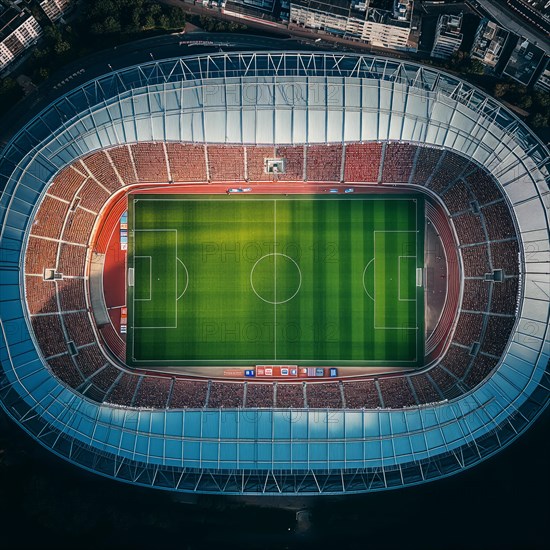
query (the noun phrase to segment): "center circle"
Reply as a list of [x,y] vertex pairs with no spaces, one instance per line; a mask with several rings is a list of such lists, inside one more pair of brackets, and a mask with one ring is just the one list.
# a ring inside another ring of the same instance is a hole
[[277,305],[285,303],[294,298],[299,292],[302,282],[302,273],[296,261],[286,254],[278,253],[271,253],[263,256],[257,260],[252,268],[250,276],[250,281],[252,289],[258,298],[267,303]]

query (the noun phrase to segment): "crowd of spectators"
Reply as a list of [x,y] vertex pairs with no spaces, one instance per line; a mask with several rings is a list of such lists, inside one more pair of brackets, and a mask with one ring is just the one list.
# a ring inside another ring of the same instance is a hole
[[471,190],[473,191],[478,202],[482,205],[502,199],[502,195],[492,177],[484,170],[477,168],[464,178],[468,183]]
[[428,375],[423,373],[417,375],[413,375],[409,377],[410,380],[418,398],[419,402],[423,404],[436,402],[441,400],[441,397]]
[[137,183],[138,179],[131,155],[129,145],[125,145],[109,149],[106,153],[120,177],[124,184],[128,185]]
[[92,383],[105,394],[111,388],[114,383],[121,375],[121,370],[111,364],[107,364],[105,367],[95,373],[91,379]]
[[80,278],[66,278],[55,281],[55,284],[57,288],[57,295],[59,298],[61,309],[63,311],[74,311],[86,309],[86,305],[84,287],[84,279]]
[[518,278],[514,277],[515,278],[507,278],[499,282],[493,283],[490,309],[491,313],[495,313],[509,315],[513,315],[515,311],[519,287],[519,283]]
[[478,354],[474,360],[465,379],[465,384],[471,390],[484,380],[492,371],[495,367],[499,359],[482,354]]
[[193,381],[180,378],[176,378],[174,382],[168,408],[203,408],[206,406],[206,402],[208,390],[208,382],[204,381]]
[[206,182],[207,178],[205,154],[205,146],[201,145],[166,142],[166,151],[172,179],[175,182]]
[[106,401],[115,404],[126,406],[132,406],[137,385],[141,377],[140,375],[132,374],[124,371],[122,375],[116,382],[116,383],[111,390],[106,396]]
[[340,384],[336,382],[332,382],[330,383],[306,383],[305,387],[307,404],[308,408],[342,408],[342,396]]
[[480,245],[464,247],[461,250],[464,266],[465,273],[463,274],[467,277],[484,277],[486,274],[492,272],[489,263],[489,258],[488,249],[486,244],[482,244]]
[[256,147],[246,147],[246,157],[247,179],[251,181],[271,181],[274,179],[274,175],[265,171],[265,159],[271,159],[275,158],[275,147],[266,147],[258,146]]
[[[518,249],[513,221],[500,192],[489,176],[454,153],[395,143],[386,144],[381,181],[391,183],[412,182],[430,186],[437,191],[447,189],[443,197],[450,211],[460,242],[466,277],[479,277],[465,280],[462,309],[480,313],[462,312],[453,341],[464,346],[452,345],[440,365],[423,374],[406,377],[388,377],[341,383],[250,383],[246,386],[242,383],[194,381],[132,374],[109,365],[97,344],[84,299],[84,266],[89,236],[96,217],[85,209],[97,212],[120,183],[165,182],[171,177],[176,181],[206,181],[206,158],[212,181],[244,181],[246,171],[250,181],[271,180],[264,170],[264,158],[283,157],[286,165],[284,180],[341,181],[342,145],[321,145],[286,147],[246,147],[228,146],[163,143],[123,146],[95,153],[59,173],[41,204],[28,244],[25,283],[33,328],[53,372],[66,383],[76,386],[87,380],[104,393],[110,402],[145,407],[277,407],[348,408],[402,407],[435,400],[452,395],[465,379],[469,387],[478,383],[494,366],[505,345],[514,322],[513,316],[518,289]],[[378,182],[383,146],[378,143],[347,144],[344,156],[345,181]],[[503,268],[506,276],[502,282],[488,282],[481,278],[490,271],[489,248],[494,269]],[[55,268],[65,276],[78,278],[46,282],[40,278],[46,268]],[[478,214],[470,211],[474,199],[484,206]],[[72,341],[77,348],[74,356],[67,354],[67,341]],[[481,352],[471,356],[471,345],[479,341]],[[483,219],[491,239],[500,241],[487,245]],[[57,314],[56,290],[61,304],[61,315]],[[124,359],[124,350],[118,349],[117,357]],[[485,316],[488,324],[483,332]]]
[[165,148],[163,143],[137,143],[130,146],[138,178],[140,182],[165,183],[169,181]]
[[144,376],[137,390],[134,402],[134,406],[138,407],[155,408],[166,408],[170,393],[173,381],[172,378],[165,377],[149,376]]
[[494,269],[503,269],[506,275],[510,276],[519,275],[519,248],[517,239],[507,241],[501,242],[494,242],[490,244],[492,262]]
[[245,406],[249,408],[257,407],[260,408],[273,408],[274,400],[274,391],[275,387],[273,383],[247,383],[246,388],[246,399]]
[[415,168],[411,177],[411,183],[418,185],[426,185],[426,183],[434,173],[443,153],[442,150],[431,148],[421,147],[416,160]]
[[74,388],[78,387],[83,382],[83,377],[67,353],[62,355],[48,359],[48,364],[54,375],[66,384]]
[[244,161],[244,147],[238,146],[210,145],[207,149],[209,171],[210,181],[219,181],[240,182],[244,181],[245,172]]
[[490,283],[482,279],[465,279],[464,284],[464,294],[461,309],[469,311],[479,311],[484,312],[488,309],[489,303],[489,295]]
[[515,317],[506,317],[491,315],[489,315],[485,335],[481,347],[481,351],[499,357],[501,356],[507,343],[508,339],[505,335],[509,335],[515,322]]
[[443,360],[443,364],[448,371],[458,379],[462,379],[465,375],[472,358],[469,348],[452,344],[449,348]]
[[31,314],[48,313],[53,313],[58,311],[56,295],[56,289],[54,281],[44,281],[42,277],[38,276],[27,276],[25,278],[25,292],[27,305]]
[[459,344],[466,346],[471,347],[474,342],[479,342],[481,338],[482,328],[483,328],[484,316],[482,313],[477,313],[461,312],[459,316],[454,336],[453,341]]
[[244,395],[244,384],[241,382],[224,382],[212,381],[209,392],[208,405],[209,408],[238,408],[243,407]]
[[73,341],[77,347],[95,342],[96,340],[88,313],[85,311],[78,311],[80,312],[64,313],[63,316],[63,320],[69,340]]
[[85,271],[85,265],[87,250],[86,246],[79,246],[65,243],[61,243],[60,246],[59,262],[57,270],[65,276],[77,276],[75,277],[83,276]]
[[81,162],[84,169],[106,188],[110,190],[112,194],[117,191],[121,186],[121,182],[114,169],[110,159],[105,151],[100,150],[93,153],[84,158]]
[[68,215],[64,229],[62,239],[68,242],[87,245],[90,238],[91,232],[97,216],[79,207]]
[[470,212],[451,217],[457,233],[459,242],[464,245],[465,244],[484,243],[486,239],[481,220],[479,215],[476,215]]
[[503,201],[483,207],[482,212],[485,219],[489,238],[491,241],[508,239],[516,237],[516,231],[508,208],[504,201]]
[[35,217],[31,231],[31,235],[46,237],[52,239],[59,239],[61,234],[67,213],[69,209],[69,203],[51,196],[46,195],[40,205],[40,207]]
[[346,144],[344,175],[344,181],[349,183],[358,182],[377,183],[379,176],[382,151],[382,144],[374,142],[370,143]]
[[401,376],[396,377],[383,377],[379,378],[378,382],[384,406],[388,408],[398,408],[415,405],[416,401],[409,385],[407,377]]
[[98,328],[104,341],[109,349],[120,361],[125,362],[126,356],[126,343],[117,332],[111,323],[108,323]]
[[57,174],[52,183],[48,189],[48,194],[60,198],[69,203],[72,202],[78,190],[82,185],[87,177],[80,172],[75,170],[72,166],[68,166]]
[[408,183],[413,169],[414,161],[418,147],[404,143],[388,143],[385,150],[381,181],[383,183]]
[[429,376],[437,386],[444,397],[447,398],[454,394],[454,390],[457,386],[457,379],[453,376],[440,364],[433,368],[429,370]]
[[441,196],[446,206],[451,214],[455,214],[460,212],[464,212],[469,210],[474,199],[465,183],[459,180],[446,190]]
[[343,382],[343,387],[346,405],[347,408],[356,409],[364,408],[369,409],[377,408],[381,406],[378,389],[374,380],[372,379],[367,379],[363,380],[347,382]]
[[58,313],[50,315],[36,315],[31,317],[31,324],[36,337],[40,345],[43,355],[47,358],[51,356],[67,352],[67,347],[64,334]]
[[86,379],[94,375],[100,369],[108,363],[97,343],[94,344],[79,348],[77,355],[73,356],[73,359],[76,363],[80,371]]
[[278,408],[304,408],[304,387],[303,383],[295,383],[291,384],[287,383],[282,383],[276,385],[276,401],[275,406]]
[[445,189],[459,178],[463,172],[468,170],[471,166],[471,163],[464,157],[450,151],[446,151],[428,183],[428,187],[438,194],[442,193]]
[[304,181],[304,168],[305,150],[304,146],[284,146],[276,148],[276,158],[285,158],[285,168],[284,181]]

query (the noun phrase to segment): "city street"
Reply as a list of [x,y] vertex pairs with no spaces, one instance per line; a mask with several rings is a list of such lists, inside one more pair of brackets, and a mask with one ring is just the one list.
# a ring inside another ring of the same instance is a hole
[[547,55],[550,55],[550,42],[547,35],[546,38],[542,32],[538,32],[527,24],[528,23],[515,14],[510,10],[505,8],[500,0],[477,0],[477,3],[489,14],[493,17],[498,24],[515,33],[525,37],[539,47],[544,50]]

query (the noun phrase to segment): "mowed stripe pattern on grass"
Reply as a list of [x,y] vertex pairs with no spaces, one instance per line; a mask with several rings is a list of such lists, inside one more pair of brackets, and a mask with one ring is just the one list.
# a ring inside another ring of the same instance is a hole
[[128,266],[134,268],[135,286],[128,288],[129,320],[128,343],[128,363],[143,366],[158,364],[328,364],[418,364],[422,357],[423,293],[415,284],[417,267],[423,264],[423,206],[422,197],[299,197],[265,196],[232,197],[206,196],[200,197],[136,195],[130,202],[129,216],[130,240]]

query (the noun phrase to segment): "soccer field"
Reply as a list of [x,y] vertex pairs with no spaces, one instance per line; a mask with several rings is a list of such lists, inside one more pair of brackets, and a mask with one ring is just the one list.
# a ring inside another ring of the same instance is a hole
[[334,196],[208,195],[134,195],[129,198],[128,295],[127,363],[134,366],[298,364],[303,365],[391,365],[413,367],[422,365],[424,348],[424,291],[416,270],[423,267],[424,247],[424,201],[420,195],[357,195]]

